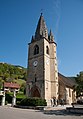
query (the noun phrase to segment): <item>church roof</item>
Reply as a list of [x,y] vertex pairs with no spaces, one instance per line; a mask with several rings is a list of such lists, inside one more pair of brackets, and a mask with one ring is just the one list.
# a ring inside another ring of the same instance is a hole
[[37,26],[35,34],[35,38],[38,39],[40,39],[41,35],[42,36],[46,38],[48,38],[48,32],[45,21],[44,22],[44,18],[42,14],[43,13],[41,13]]
[[68,87],[73,88],[73,86],[77,85],[76,84],[75,80],[73,80],[70,78],[66,77],[63,75],[59,73],[58,74],[59,82],[61,82]]

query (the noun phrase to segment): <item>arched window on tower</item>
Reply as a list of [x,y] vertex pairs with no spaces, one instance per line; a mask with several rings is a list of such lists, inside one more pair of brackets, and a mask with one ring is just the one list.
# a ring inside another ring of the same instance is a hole
[[49,54],[49,48],[50,47],[46,46],[46,53]]
[[37,45],[35,45],[34,50],[34,55],[39,54],[39,46]]

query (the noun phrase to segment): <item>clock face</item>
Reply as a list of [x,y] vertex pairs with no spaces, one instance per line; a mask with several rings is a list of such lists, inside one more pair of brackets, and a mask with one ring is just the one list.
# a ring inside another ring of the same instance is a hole
[[35,61],[33,62],[33,66],[35,66],[36,67],[38,63],[39,62]]

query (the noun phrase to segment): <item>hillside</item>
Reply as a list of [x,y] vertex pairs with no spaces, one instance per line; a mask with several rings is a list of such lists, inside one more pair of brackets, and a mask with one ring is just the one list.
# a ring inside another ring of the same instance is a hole
[[19,66],[15,66],[10,64],[4,63],[0,63],[0,90],[2,87],[3,82],[15,82],[21,85],[22,86],[24,86],[26,82],[27,73],[27,69],[23,67]]

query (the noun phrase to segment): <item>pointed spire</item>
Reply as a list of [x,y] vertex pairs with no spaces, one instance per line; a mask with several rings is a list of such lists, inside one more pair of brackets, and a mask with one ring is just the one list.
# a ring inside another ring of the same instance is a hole
[[51,30],[50,28],[50,32],[48,37],[49,41],[54,41],[54,38]]
[[42,14],[43,13],[41,13],[38,23],[35,34],[35,37],[38,41],[41,37],[44,37],[48,39],[48,33],[47,28],[45,23],[44,18]]

